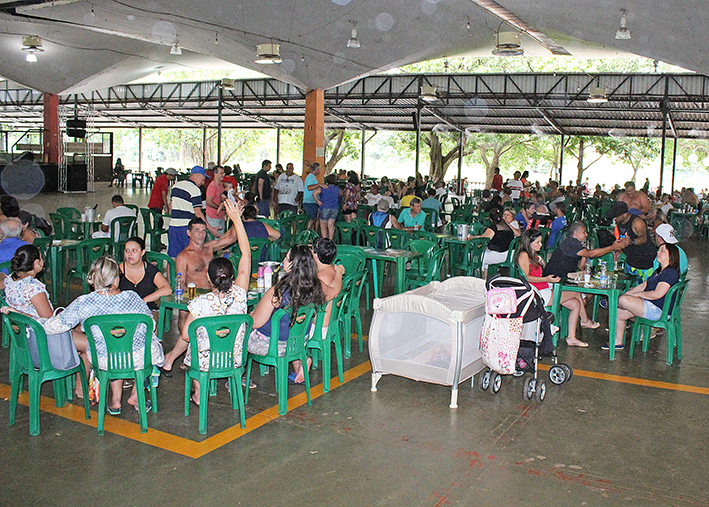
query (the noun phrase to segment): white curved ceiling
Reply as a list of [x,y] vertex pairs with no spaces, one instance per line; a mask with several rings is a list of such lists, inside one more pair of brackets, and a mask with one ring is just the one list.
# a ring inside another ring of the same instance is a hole
[[[306,89],[325,89],[361,77],[413,62],[463,54],[490,54],[501,17],[513,18],[543,42],[549,39],[573,55],[589,56],[589,52],[634,53],[709,75],[706,44],[709,16],[703,1],[691,0],[673,3],[657,0],[596,1],[568,0],[471,0],[263,0],[259,2],[244,0],[129,0],[54,0],[0,1],[0,76],[43,92],[58,94],[88,91],[128,82],[153,73],[158,68],[198,68],[204,64],[222,61],[253,69]],[[267,66],[254,64],[256,43],[280,42],[283,64]],[[45,49],[37,64],[27,64],[20,48],[23,35],[41,35]],[[632,40],[621,41],[614,39],[622,8],[627,9]],[[521,40],[527,51],[538,55],[552,54],[525,34]],[[346,44],[353,26],[357,27],[361,49],[347,49]],[[181,56],[169,55],[170,46],[177,41],[184,50]]]

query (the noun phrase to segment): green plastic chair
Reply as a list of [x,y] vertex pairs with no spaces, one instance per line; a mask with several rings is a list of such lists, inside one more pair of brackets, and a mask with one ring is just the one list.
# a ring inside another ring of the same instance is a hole
[[279,221],[281,221],[285,218],[292,216],[295,216],[295,213],[291,210],[284,210],[279,213],[277,218],[278,218]]
[[363,288],[367,280],[368,270],[364,269],[346,275],[343,281],[343,288],[349,287],[349,291],[345,301],[345,305],[341,315],[341,319],[344,325],[343,329],[344,343],[344,354],[347,359],[351,356],[351,340],[352,318],[355,322],[355,329],[358,339],[359,351],[363,352],[363,334],[360,301]]
[[65,216],[60,213],[51,213],[50,211],[49,215],[53,228],[54,237],[59,240],[65,239],[64,228]]
[[[689,280],[684,280],[679,282],[670,288],[666,294],[660,318],[656,321],[649,320],[641,317],[636,317],[633,325],[629,356],[633,357],[635,345],[640,341],[642,334],[644,334],[642,349],[643,353],[647,352],[650,340],[650,331],[652,327],[665,329],[666,333],[667,349],[667,355],[666,364],[670,366],[673,362],[674,351],[676,347],[678,362],[682,357],[681,309],[682,302],[686,293],[686,288]],[[673,296],[675,300],[674,305],[672,305]]]
[[95,239],[88,239],[84,240],[76,246],[78,253],[76,266],[68,271],[66,285],[66,300],[69,301],[71,285],[71,280],[74,278],[81,280],[84,295],[89,292],[89,287],[87,277],[90,268],[93,262],[100,257],[108,254],[112,242],[110,238],[97,238]]
[[[305,367],[307,363],[307,355],[305,347],[305,340],[310,324],[314,320],[315,310],[314,304],[299,308],[290,328],[285,352],[283,356],[278,356],[278,345],[280,333],[280,322],[282,317],[291,318],[291,308],[275,310],[271,318],[271,333],[269,349],[266,355],[258,355],[248,352],[247,378],[249,383],[251,378],[251,371],[253,362],[266,366],[271,366],[275,368],[276,386],[279,401],[278,410],[279,415],[287,414],[288,390],[288,364],[295,360],[300,360]],[[308,405],[312,405],[310,393],[310,382],[308,369],[304,367],[304,379],[307,401]],[[248,388],[245,394],[245,400],[248,404]]]
[[368,225],[361,228],[361,233],[364,238],[366,245],[372,248],[376,248],[378,243],[383,236],[383,229],[379,227],[375,226]]
[[[86,419],[90,419],[90,404],[88,394],[88,385],[86,372],[83,361],[79,360],[79,365],[69,370],[57,370],[52,366],[47,344],[47,336],[42,326],[32,318],[15,312],[2,316],[12,340],[10,359],[11,391],[9,413],[9,424],[14,426],[18,400],[18,396],[22,386],[22,376],[28,376],[30,422],[29,427],[31,436],[37,436],[40,432],[39,418],[41,385],[48,381],[53,381],[55,403],[56,407],[63,407],[66,402],[67,381],[78,372],[84,393],[84,406]],[[28,329],[32,329],[35,334],[39,356],[39,367],[35,368],[31,357],[27,335]]]
[[148,208],[140,208],[140,213],[143,220],[144,231],[143,238],[147,243],[149,237],[150,250],[156,252],[160,252],[161,238],[162,236],[168,233],[168,230],[157,226],[162,215]]
[[474,238],[468,241],[465,246],[463,256],[463,262],[459,269],[463,270],[467,276],[474,276],[479,278],[483,278],[483,271],[482,266],[484,253],[491,238],[482,237],[480,238]]
[[355,237],[359,229],[357,225],[354,223],[344,221],[340,222],[335,222],[335,233],[336,243],[339,245],[352,245]]
[[375,207],[373,206],[368,205],[364,204],[359,204],[357,211],[357,217],[362,219],[364,220],[368,219],[369,215],[375,210]]
[[[332,300],[319,308],[317,312],[314,335],[306,343],[306,348],[313,360],[313,369],[318,367],[318,356],[322,355],[323,385],[323,393],[330,392],[331,382],[331,360],[332,348],[334,344],[339,383],[343,383],[343,356],[341,339],[343,324],[339,318],[345,305],[345,300],[349,288],[343,284],[340,293]],[[322,333],[326,308],[331,303],[332,308],[326,336],[322,339]]]
[[293,231],[296,236],[300,233],[307,230],[309,219],[308,215],[302,214],[298,214],[293,221],[294,231]]
[[303,244],[308,244],[312,245],[314,241],[321,236],[315,231],[306,229],[300,232],[296,235],[294,240],[294,244],[305,245]]
[[423,275],[425,271],[427,263],[427,259],[433,252],[439,248],[438,242],[420,239],[411,239],[404,247],[405,250],[422,253],[423,257],[411,260],[411,265],[409,271],[416,271],[419,275]]
[[420,239],[430,241],[440,245],[440,239],[435,233],[423,230],[412,231],[412,239],[416,240]]
[[124,206],[134,211],[136,217],[140,216],[139,215],[139,208],[137,205],[131,204],[124,204]]
[[[340,245],[337,249],[337,254],[332,264],[341,265],[345,266],[345,276],[354,272],[366,269],[366,257],[360,248],[346,245]],[[370,309],[371,305],[370,296],[370,285],[368,277],[363,278],[366,291],[366,309]]]
[[[200,384],[199,434],[206,434],[207,422],[207,411],[210,392],[209,386],[213,380],[224,378],[228,378],[232,409],[239,411],[241,429],[245,429],[245,413],[244,398],[241,381],[245,371],[248,341],[254,321],[250,315],[220,315],[196,319],[189,324],[188,332],[190,343],[191,364],[185,372],[185,392],[184,407],[185,417],[190,415],[191,380],[196,380]],[[209,338],[209,371],[199,371],[199,350],[197,340],[197,332],[198,328],[204,328]],[[234,360],[234,353],[235,343],[242,329],[244,330],[241,354],[241,359],[238,366]]]
[[514,260],[514,256],[521,237],[515,237],[510,243],[506,259],[503,263],[492,264],[488,265],[488,270],[487,275],[489,280],[493,276],[498,273],[501,268],[507,268],[511,273],[515,265]]
[[403,249],[408,242],[412,240],[412,236],[408,232],[396,229],[383,229],[384,241],[385,239],[388,248],[399,249]]
[[426,213],[426,218],[424,226],[424,230],[431,232],[437,229],[438,219],[438,211],[433,208],[422,208],[422,211]]
[[[1,332],[2,336],[2,348],[8,348],[10,344],[10,337],[9,322],[5,314],[2,314],[2,328]],[[0,293],[0,307],[7,306],[5,295],[5,290],[1,288]],[[10,375],[10,379],[13,377]]]
[[81,212],[77,208],[71,207],[61,207],[57,208],[56,212],[72,220],[81,218]]
[[[132,234],[137,234],[137,221],[136,217],[117,217],[112,220],[109,226],[109,230],[110,238],[113,243],[113,254],[118,263],[123,261],[125,244]],[[118,235],[116,239],[116,232],[118,232]]]
[[[153,412],[157,412],[157,402],[156,389],[150,381],[153,368],[151,354],[151,340],[153,332],[154,322],[150,316],[142,314],[113,314],[88,317],[85,321],[84,326],[89,345],[92,367],[101,385],[98,404],[98,434],[103,435],[109,381],[120,379],[134,379],[136,388],[138,402],[141,433],[147,432],[147,416],[144,386],[147,378],[150,392]],[[141,324],[145,326],[144,360],[142,365],[135,365],[133,359],[133,343],[137,328]],[[103,335],[108,356],[105,370],[100,370],[96,345],[96,339]],[[94,336],[94,326],[98,327],[101,334]]]
[[174,292],[176,277],[176,261],[168,255],[160,252],[145,252],[145,258],[146,262],[154,263],[163,274],[168,273],[166,277]]
[[419,274],[412,272],[413,270],[406,272],[404,284],[407,289],[424,286],[435,280],[440,281],[441,275],[441,268],[443,263],[443,259],[445,255],[445,249],[441,248],[436,248],[427,258],[426,268]]

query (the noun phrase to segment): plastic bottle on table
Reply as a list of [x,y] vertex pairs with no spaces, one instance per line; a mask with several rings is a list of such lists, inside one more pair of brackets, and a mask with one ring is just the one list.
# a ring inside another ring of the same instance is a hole
[[269,289],[272,285],[273,271],[269,263],[263,269],[264,288]]
[[263,289],[265,280],[264,279],[264,268],[263,266],[259,266],[257,273],[257,286],[259,289]]
[[600,286],[605,289],[608,285],[608,278],[607,265],[605,261],[601,261],[600,270]]
[[179,301],[182,300],[183,294],[182,279],[182,275],[178,272],[176,276],[175,283],[175,299]]

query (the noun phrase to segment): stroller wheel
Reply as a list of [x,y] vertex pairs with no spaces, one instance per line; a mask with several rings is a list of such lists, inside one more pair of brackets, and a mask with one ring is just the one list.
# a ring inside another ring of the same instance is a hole
[[490,369],[486,370],[482,373],[481,374],[479,378],[478,386],[481,391],[485,391],[490,387],[490,383],[491,371]]
[[549,369],[548,374],[549,379],[552,383],[556,385],[560,385],[564,383],[568,380],[567,370],[561,365],[558,364],[553,366]]
[[535,390],[536,381],[532,378],[528,378],[525,382],[523,394],[523,398],[527,401],[529,401],[533,398]]
[[491,390],[493,394],[494,394],[498,393],[501,387],[502,381],[502,376],[495,372],[492,373],[491,382]]
[[566,382],[568,382],[573,376],[573,369],[569,366],[563,363],[560,363],[559,366],[560,366],[565,370],[567,375]]
[[544,381],[540,381],[538,387],[536,391],[537,400],[538,402],[542,402],[545,398],[546,392],[546,382]]

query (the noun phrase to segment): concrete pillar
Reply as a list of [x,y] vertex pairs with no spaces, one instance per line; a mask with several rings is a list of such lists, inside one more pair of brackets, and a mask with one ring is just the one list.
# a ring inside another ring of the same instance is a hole
[[60,133],[58,109],[59,99],[59,95],[48,94],[44,94],[43,98],[44,102],[44,123],[43,148],[46,162],[54,164],[58,164],[59,160]]
[[306,97],[304,132],[303,163],[303,178],[308,174],[310,164],[317,162],[321,165],[321,170],[318,176],[318,180],[322,182],[324,177],[325,167],[324,100],[324,90],[309,90]]

